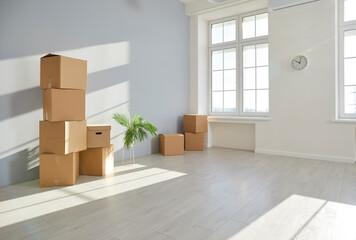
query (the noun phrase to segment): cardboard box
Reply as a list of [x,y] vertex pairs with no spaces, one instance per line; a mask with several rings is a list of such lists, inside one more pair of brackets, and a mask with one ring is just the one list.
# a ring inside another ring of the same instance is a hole
[[160,134],[159,137],[159,145],[160,153],[166,156],[173,155],[184,155],[184,135],[180,134]]
[[109,147],[99,148],[93,148],[85,150],[80,152],[80,174],[85,175],[100,176],[104,176],[112,172],[114,167],[114,145],[110,145]]
[[53,89],[43,90],[43,119],[49,121],[78,121],[85,120],[85,90],[71,90]]
[[111,126],[109,125],[87,125],[87,148],[95,148],[106,147],[110,146],[110,134]]
[[87,140],[87,136],[86,121],[62,121],[58,122],[40,121],[39,134],[39,151],[43,153],[70,154],[68,153],[78,152],[86,149]]
[[58,55],[51,54],[47,54],[41,58],[40,75],[40,88],[43,89],[55,88],[62,89],[78,89],[87,90],[87,61]]
[[204,133],[190,133],[186,132],[185,135],[185,150],[190,151],[203,151],[204,149]]
[[79,174],[79,153],[71,153],[66,155],[52,154],[40,154],[40,187],[46,187],[61,186],[74,185],[78,178]]
[[184,132],[196,133],[207,132],[208,130],[208,119],[207,115],[195,115],[191,114],[193,115],[184,115],[183,120],[183,126]]

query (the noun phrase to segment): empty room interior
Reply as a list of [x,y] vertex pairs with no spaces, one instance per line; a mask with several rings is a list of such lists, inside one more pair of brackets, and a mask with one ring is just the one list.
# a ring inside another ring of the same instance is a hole
[[349,240],[356,238],[356,0],[60,0],[0,0],[0,240],[64,240],[68,239],[119,240],[289,240],[296,239]]

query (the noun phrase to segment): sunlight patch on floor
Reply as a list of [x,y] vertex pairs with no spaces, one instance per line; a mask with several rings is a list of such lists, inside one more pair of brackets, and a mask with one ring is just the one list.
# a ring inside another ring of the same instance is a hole
[[[68,187],[59,188],[50,191],[34,194],[27,196],[0,202],[0,228],[34,218],[84,204],[90,202],[130,191],[186,175],[185,173],[177,172],[159,168],[151,168],[143,170],[105,178],[72,186]],[[122,166],[115,168],[115,172],[122,172],[132,169],[144,167],[143,165],[136,164],[129,166]]]
[[356,239],[356,229],[354,225],[356,221],[356,206],[340,203],[299,195],[292,195],[243,229],[227,239],[229,240],[252,239],[314,239]]

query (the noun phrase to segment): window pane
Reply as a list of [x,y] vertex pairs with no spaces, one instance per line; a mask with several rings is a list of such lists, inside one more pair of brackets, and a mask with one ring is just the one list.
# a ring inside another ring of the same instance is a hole
[[246,112],[254,112],[256,111],[255,106],[255,90],[246,90],[244,91],[243,102],[243,111]]
[[236,52],[235,48],[231,48],[233,49],[228,49],[224,50],[224,69],[235,69],[236,67]]
[[256,37],[263,36],[269,35],[268,34],[268,15],[269,14],[266,13],[262,14],[256,15]]
[[224,92],[224,112],[235,112],[236,110],[236,92],[234,91],[226,91],[228,92]]
[[268,67],[259,67],[256,69],[257,85],[257,89],[268,89],[269,85],[269,72]]
[[212,54],[212,70],[222,70],[223,68],[223,51],[221,50],[219,51],[213,51]]
[[251,46],[247,46],[243,47],[243,67],[251,67],[255,66],[255,46],[253,45]]
[[268,90],[257,90],[257,112],[267,112],[269,111],[269,107]]
[[347,85],[356,85],[356,58],[352,58],[350,59],[345,59],[344,64],[344,84]]
[[236,90],[236,70],[226,70],[228,71],[224,71],[224,90]]
[[256,45],[256,55],[257,59],[256,64],[258,66],[264,66],[268,65],[268,44],[258,44],[260,45]]
[[212,74],[212,90],[215,91],[223,90],[223,71],[214,71]]
[[223,23],[219,23],[217,24],[213,24],[212,27],[212,44],[222,43],[223,41]]
[[222,112],[223,110],[223,92],[213,92],[212,95],[212,112]]
[[255,89],[255,68],[247,68],[243,70],[243,89]]
[[224,42],[233,41],[237,40],[236,39],[236,21],[234,20],[230,21],[228,21],[224,23]]
[[352,86],[348,86],[344,88],[345,102],[345,113],[349,113],[348,114],[352,113],[356,113],[356,87]]
[[[344,39],[344,56],[345,58],[352,57],[356,57],[356,30],[351,30],[353,31],[346,31],[344,34],[345,38]],[[356,3],[356,0],[355,1]]]
[[344,21],[349,21],[356,20],[356,0],[344,0]]
[[247,17],[243,18],[242,29],[243,40],[244,39],[251,38],[255,37],[255,16],[250,16],[252,17]]

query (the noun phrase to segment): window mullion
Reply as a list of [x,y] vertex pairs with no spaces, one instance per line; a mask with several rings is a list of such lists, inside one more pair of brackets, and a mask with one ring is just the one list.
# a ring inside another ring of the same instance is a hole
[[221,51],[223,52],[222,57],[223,60],[222,71],[223,86],[222,91],[223,89],[222,93],[223,93],[222,99],[223,97],[223,112],[225,112],[225,97],[224,99],[225,93],[225,50]]

